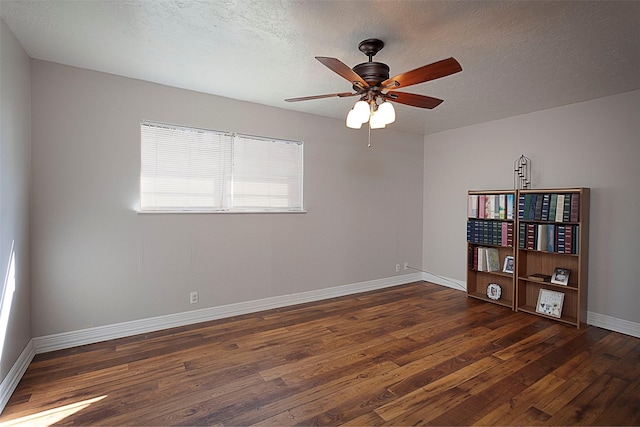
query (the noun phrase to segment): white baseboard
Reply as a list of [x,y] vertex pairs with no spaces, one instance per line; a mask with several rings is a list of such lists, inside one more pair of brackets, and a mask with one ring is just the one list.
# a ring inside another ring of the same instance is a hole
[[38,337],[33,338],[34,345],[36,354],[42,353],[119,338],[202,322],[262,311],[275,308],[316,301],[390,287],[422,280],[421,273],[412,273],[397,276],[295,294],[286,295],[226,305],[138,320]]
[[8,373],[0,384],[0,413],[2,412],[27,369],[29,365],[35,356],[35,350],[33,340],[30,340]]
[[593,312],[587,312],[587,324],[603,328],[609,330],[640,338],[640,323],[633,322]]
[[[640,323],[633,322],[593,312],[587,312],[587,324],[609,330],[640,338]],[[466,282],[439,276],[426,272],[422,272],[422,280],[458,290],[466,291]]]
[[422,280],[428,282],[451,288],[457,290],[466,292],[466,282],[441,276],[436,275],[432,273],[426,272],[422,272]]

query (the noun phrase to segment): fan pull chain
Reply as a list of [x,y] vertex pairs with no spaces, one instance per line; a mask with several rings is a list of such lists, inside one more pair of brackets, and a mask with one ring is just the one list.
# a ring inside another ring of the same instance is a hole
[[368,147],[371,147],[371,128],[372,127],[368,126]]

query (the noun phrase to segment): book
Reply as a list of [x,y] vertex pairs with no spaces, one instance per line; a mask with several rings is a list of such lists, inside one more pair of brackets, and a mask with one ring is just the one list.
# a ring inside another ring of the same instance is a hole
[[573,226],[565,226],[565,242],[564,253],[569,254],[573,253]]
[[564,197],[563,219],[563,222],[568,222],[570,221],[571,203],[572,195],[570,194],[565,194]]
[[486,244],[489,242],[489,228],[490,222],[486,221],[483,221],[482,226],[482,239],[481,241]]
[[531,219],[530,215],[531,207],[531,194],[525,194],[524,197],[524,202],[523,217],[520,218],[522,219]]
[[482,194],[478,196],[478,218],[485,218],[485,212],[486,196]]
[[536,194],[531,194],[530,197],[530,203],[527,220],[528,219],[535,219],[535,212],[537,201],[538,195]]
[[493,245],[500,245],[500,226],[499,228],[500,223],[495,221],[491,221],[489,224],[489,229],[490,243]]
[[537,227],[537,234],[536,249],[539,251],[544,251],[547,249],[548,237],[548,229],[546,224],[538,224]]
[[523,222],[519,224],[518,237],[518,247],[521,249],[525,249],[526,245],[526,226]]
[[536,227],[535,224],[526,224],[525,248],[527,249],[531,249],[532,250],[536,248],[535,241],[535,231]]
[[557,194],[557,202],[556,207],[555,222],[562,222],[563,220],[564,200],[565,195],[563,194]]
[[506,219],[514,219],[514,194],[507,194],[506,197]]
[[550,198],[551,195],[548,193],[543,194],[543,199],[541,211],[541,216],[540,220],[544,221],[548,221],[549,219]]
[[478,216],[478,195],[469,195],[468,198],[468,217],[471,218],[477,218]]
[[509,246],[508,235],[508,223],[506,222],[502,222],[501,225],[501,246],[505,247]]
[[545,249],[549,252],[554,252],[555,250],[555,240],[556,242],[555,235],[555,225],[551,224],[549,224],[547,230],[547,249]]
[[527,279],[534,281],[543,282],[550,282],[552,276],[539,273],[535,273],[527,276]]
[[580,197],[580,193],[574,193],[571,198],[570,217],[570,221],[573,222],[578,222],[579,220],[579,215]]
[[485,211],[484,218],[490,219],[494,219],[495,203],[495,199],[494,195],[486,195],[485,198]]
[[501,194],[499,195],[498,196],[498,219],[505,219],[506,217],[506,196],[505,194]]
[[561,225],[557,225],[559,226],[556,226],[556,252],[559,253],[564,253],[565,249],[565,226]]
[[560,292],[552,291],[545,289],[540,289],[538,299],[536,306],[536,312],[558,318],[560,318],[562,310],[564,297],[564,293]]
[[525,194],[519,194],[518,209],[517,213],[519,219],[524,219],[525,206],[526,202],[526,198]]
[[509,247],[513,247],[514,245],[514,224],[512,223],[507,223],[507,246]]
[[474,247],[473,250],[473,270],[478,271],[478,256],[479,250],[478,252],[478,247]]
[[495,271],[500,271],[501,269],[499,255],[499,251],[495,248],[486,248],[486,255],[487,267],[486,271],[492,272]]
[[548,220],[551,221],[555,221],[556,212],[557,200],[557,194],[551,194],[550,197],[550,202],[549,215]]
[[485,253],[486,254],[485,248],[479,247],[477,251],[477,271],[485,271],[486,269]]
[[533,219],[537,220],[541,220],[541,215],[543,200],[544,199],[543,195],[539,194],[538,196],[537,194],[535,201],[534,214]]

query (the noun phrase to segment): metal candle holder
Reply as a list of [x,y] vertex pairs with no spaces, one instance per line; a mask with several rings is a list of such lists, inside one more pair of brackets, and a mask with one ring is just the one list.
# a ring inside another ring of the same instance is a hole
[[529,189],[531,185],[531,159],[527,158],[523,153],[514,163],[514,189]]

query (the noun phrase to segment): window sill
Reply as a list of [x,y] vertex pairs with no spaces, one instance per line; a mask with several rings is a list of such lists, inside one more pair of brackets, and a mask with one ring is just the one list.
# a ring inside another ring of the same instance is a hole
[[261,211],[257,211],[225,210],[136,210],[135,212],[140,215],[175,214],[305,214],[308,212],[306,210],[298,211],[271,211],[267,210]]

